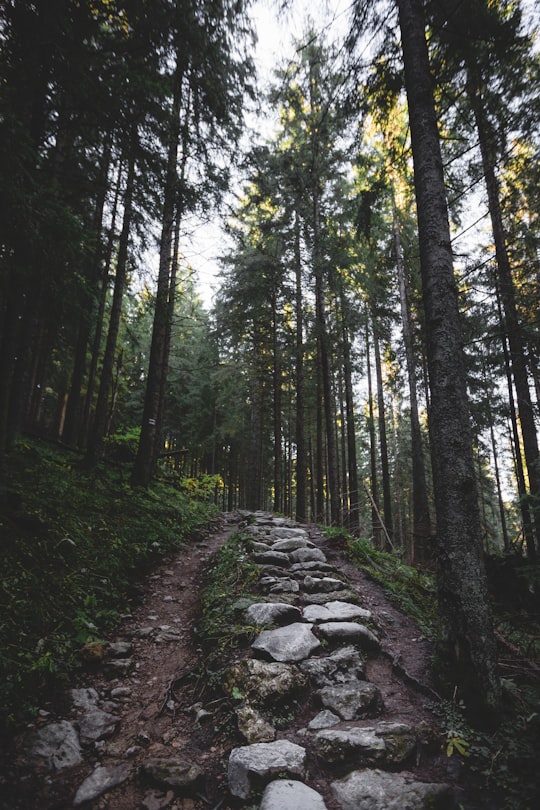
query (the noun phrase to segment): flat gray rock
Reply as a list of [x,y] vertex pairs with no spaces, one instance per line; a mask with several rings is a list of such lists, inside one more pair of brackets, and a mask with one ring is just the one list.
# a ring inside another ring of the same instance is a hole
[[321,795],[310,787],[296,780],[277,780],[268,784],[263,794],[259,810],[326,810],[326,805]]
[[297,581],[293,579],[289,578],[283,578],[277,580],[274,584],[270,586],[270,593],[299,593],[300,587]]
[[318,658],[313,658],[300,662],[299,666],[301,670],[309,676],[313,684],[318,687],[354,682],[365,679],[364,663],[358,650],[354,647],[348,646],[337,650],[329,656]]
[[291,552],[301,548],[314,547],[312,543],[305,537],[297,536],[299,537],[291,537],[276,541],[272,547],[272,551]]
[[79,721],[79,728],[80,738],[82,743],[89,743],[104,739],[112,735],[115,731],[119,722],[119,718],[114,715],[96,708],[94,708],[86,714],[81,717]]
[[300,622],[303,617],[299,608],[286,603],[274,602],[253,603],[245,612],[245,617],[248,624],[265,625],[270,625],[275,624],[279,625],[286,624],[293,622]]
[[343,810],[429,810],[447,810],[456,806],[449,786],[444,784],[424,783],[393,773],[388,773],[377,770],[353,771],[344,778],[332,783],[331,788]]
[[198,765],[184,760],[172,758],[162,758],[161,757],[148,759],[142,766],[142,772],[153,781],[165,787],[176,788],[188,788],[197,784],[203,776],[202,772]]
[[277,775],[284,773],[291,777],[305,778],[306,769],[306,752],[304,748],[286,740],[280,740],[273,742],[256,744],[232,749],[229,757],[228,770],[228,781],[230,793],[234,796],[241,799],[247,799],[253,790],[259,790]]
[[311,560],[313,561],[297,562],[292,564],[289,569],[291,573],[304,575],[308,573],[318,572],[323,575],[329,572],[334,572],[337,570],[334,565],[317,560]]
[[383,707],[383,700],[379,689],[374,684],[362,681],[355,683],[348,683],[322,688],[318,693],[324,706],[337,714],[344,720],[352,720],[367,717],[373,717],[380,713]]
[[336,601],[330,601],[323,605],[309,605],[304,608],[303,613],[305,620],[309,622],[316,623],[335,621],[347,621],[360,618],[366,620],[370,619],[372,615],[371,611],[364,609],[357,605],[348,602]]
[[282,539],[299,538],[307,539],[307,533],[304,529],[297,527],[278,526],[270,530],[270,536],[276,540]]
[[288,554],[278,551],[271,550],[261,553],[255,553],[253,556],[254,561],[258,564],[268,565],[272,565],[280,567],[287,567],[290,562]]
[[82,753],[78,735],[73,725],[65,719],[56,723],[46,725],[30,735],[27,744],[27,751],[30,759],[38,758],[44,760],[49,770],[60,770],[74,766],[82,762]]
[[117,766],[98,766],[94,771],[79,787],[73,801],[75,807],[92,800],[100,796],[125,781],[130,776],[130,767],[126,764],[122,764]]
[[273,630],[262,631],[251,646],[254,651],[265,654],[274,660],[280,662],[300,661],[306,659],[316,650],[320,648],[320,642],[312,632],[312,625],[304,623],[293,623],[284,627]]
[[326,563],[327,560],[323,552],[317,548],[302,548],[294,551],[289,554],[290,560],[293,563],[302,563],[314,561]]
[[265,553],[271,550],[271,546],[267,544],[260,541],[261,540],[257,541],[253,540],[255,541],[251,541],[251,548],[253,552],[258,553]]
[[352,727],[345,729],[328,729],[322,730],[316,735],[315,742],[317,753],[322,762],[332,765],[352,760],[355,765],[370,764],[401,765],[412,755],[416,747],[416,735],[410,727],[401,723],[382,722],[370,727]]
[[354,601],[360,597],[353,591],[346,588],[340,591],[334,591],[327,593],[317,593],[305,594],[305,602],[309,604],[314,604],[323,605],[329,602],[336,600],[350,602],[356,602]]
[[344,586],[343,581],[335,578],[327,577],[317,578],[310,575],[306,575],[303,581],[304,589],[309,593],[328,593],[342,590]]
[[329,641],[338,640],[353,641],[359,644],[363,649],[370,650],[378,650],[380,647],[380,643],[376,635],[370,630],[362,624],[354,622],[337,622],[331,621],[319,625],[319,631],[321,636]]

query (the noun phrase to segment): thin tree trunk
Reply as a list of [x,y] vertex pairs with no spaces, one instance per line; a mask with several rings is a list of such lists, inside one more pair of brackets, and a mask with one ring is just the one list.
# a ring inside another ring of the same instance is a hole
[[[540,499],[540,458],[533,406],[530,393],[523,338],[516,305],[514,284],[507,250],[506,237],[501,211],[499,186],[495,171],[495,161],[489,144],[493,136],[483,109],[483,103],[478,80],[473,69],[469,68],[468,75],[468,85],[469,95],[473,108],[478,133],[482,164],[488,198],[498,274],[500,294],[504,311],[504,322],[510,350],[511,366],[516,392],[518,411],[529,484],[529,491],[533,499]],[[533,561],[536,556],[537,546],[540,541],[540,508],[533,508],[533,521],[536,537],[536,546],[531,533],[527,539],[527,555]]]
[[381,548],[381,533],[382,525],[379,517],[380,515],[378,496],[378,482],[375,425],[373,401],[373,394],[370,345],[368,320],[366,318],[366,360],[368,391],[368,428],[370,443],[370,471],[371,487],[370,500],[372,508],[372,529],[375,546]]
[[402,252],[399,221],[394,192],[392,187],[393,232],[401,311],[403,336],[405,349],[410,409],[413,506],[413,548],[412,561],[429,562],[432,553],[431,544],[431,526],[425,469],[425,464],[419,416],[416,385],[414,344],[408,291]]
[[112,261],[116,232],[116,222],[120,195],[123,166],[122,160],[119,160],[115,194],[111,215],[111,222],[101,279],[98,308],[95,320],[94,335],[92,345],[92,350],[82,417],[78,443],[81,448],[86,446],[88,437],[92,405],[97,376],[98,364],[103,333],[105,310],[107,300],[108,282]]
[[87,350],[91,332],[91,319],[95,312],[95,293],[99,291],[99,287],[101,256],[101,238],[103,226],[103,216],[108,190],[107,178],[109,170],[111,154],[110,136],[106,141],[101,162],[98,183],[98,190],[93,218],[92,229],[94,242],[92,254],[89,258],[88,267],[88,289],[83,293],[82,312],[82,318],[79,325],[75,349],[72,376],[62,434],[63,440],[69,444],[76,444],[80,432],[82,415],[81,410],[81,392],[85,374],[87,359]]
[[501,691],[496,669],[497,655],[482,552],[480,519],[472,449],[472,437],[466,385],[465,362],[461,340],[461,328],[453,266],[441,152],[435,111],[422,0],[398,0],[398,4],[413,156],[430,390],[430,431],[437,524],[437,579],[440,625],[438,645],[438,672],[449,690],[457,686],[470,711],[487,720],[499,720]]
[[163,398],[161,394],[167,373],[166,360],[168,354],[167,337],[170,333],[169,321],[170,315],[169,303],[171,259],[176,205],[178,190],[178,156],[180,132],[180,115],[182,96],[183,70],[179,55],[174,80],[174,90],[169,135],[166,176],[165,180],[157,289],[144,405],[139,444],[131,478],[132,485],[147,487],[155,473],[160,436],[158,432],[161,426]]
[[377,331],[374,325],[373,332],[374,352],[376,372],[378,412],[379,442],[383,493],[383,504],[384,522],[389,536],[392,538],[393,530],[393,525],[391,489],[386,423],[386,409],[385,405],[382,375],[382,370],[379,339]]
[[307,517],[307,466],[305,432],[304,424],[305,412],[304,367],[304,328],[302,282],[302,267],[300,237],[300,226],[298,213],[295,209],[294,218],[294,253],[295,275],[295,301],[296,323],[295,347],[296,397],[295,427],[296,447],[296,521],[303,522]]
[[88,443],[85,459],[85,466],[94,466],[101,455],[109,413],[109,400],[112,384],[116,349],[119,333],[124,293],[127,275],[127,267],[131,226],[133,210],[133,198],[134,188],[137,139],[136,129],[130,145],[124,201],[123,223],[119,241],[113,297],[111,307],[107,340],[103,358],[101,377],[93,424]]

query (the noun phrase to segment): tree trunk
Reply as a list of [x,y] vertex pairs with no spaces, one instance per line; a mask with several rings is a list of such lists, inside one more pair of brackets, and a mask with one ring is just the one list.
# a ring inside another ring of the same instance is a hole
[[161,393],[168,370],[166,365],[168,354],[167,337],[170,333],[169,323],[170,317],[169,301],[171,261],[176,204],[178,191],[178,159],[183,71],[178,56],[178,61],[176,70],[169,136],[160,244],[158,279],[145,398],[138,450],[131,476],[131,485],[147,487],[155,473],[160,436],[158,432],[162,422],[161,408],[163,404]]
[[487,720],[496,721],[500,706],[501,691],[496,669],[497,655],[482,552],[480,519],[472,449],[472,439],[466,385],[465,363],[461,341],[461,329],[453,267],[442,161],[426,39],[422,0],[398,0],[399,13],[412,146],[419,235],[423,302],[425,312],[428,366],[431,397],[429,418],[437,523],[437,578],[440,626],[438,645],[438,672],[450,690],[457,686],[470,711]]
[[304,328],[302,282],[302,267],[300,237],[300,228],[298,212],[294,213],[294,253],[295,275],[295,301],[296,323],[295,347],[296,397],[295,427],[296,449],[296,520],[303,523],[307,518],[307,463],[304,421],[305,415],[304,364],[304,341],[303,334]]
[[401,311],[403,336],[405,349],[410,408],[413,508],[413,526],[412,561],[429,562],[432,556],[431,539],[431,526],[422,440],[418,409],[415,368],[416,369],[409,298],[401,245],[400,228],[393,187],[392,190],[393,232]]
[[384,522],[388,538],[385,550],[390,551],[393,528],[392,502],[388,452],[386,421],[386,409],[385,405],[382,375],[382,370],[379,339],[377,331],[374,325],[373,331],[374,353],[375,358],[377,389],[378,415],[379,440],[383,495],[383,506]]
[[88,443],[85,459],[85,466],[94,466],[101,455],[103,443],[106,433],[109,411],[109,398],[112,386],[115,355],[120,326],[124,292],[126,282],[130,232],[133,210],[133,198],[135,174],[135,158],[137,142],[137,133],[135,129],[130,148],[124,197],[124,208],[122,229],[119,241],[115,280],[106,345],[103,358],[101,377],[93,424]]
[[468,69],[468,90],[474,113],[478,133],[482,164],[488,198],[490,215],[495,249],[500,294],[504,312],[504,322],[510,351],[511,367],[516,391],[517,403],[525,459],[529,482],[529,492],[533,499],[533,521],[536,537],[536,547],[531,533],[527,539],[527,553],[531,561],[535,560],[538,542],[540,542],[540,506],[534,509],[534,501],[540,501],[540,459],[534,411],[530,393],[523,338],[516,305],[514,284],[508,254],[500,201],[499,185],[495,172],[495,160],[490,146],[493,136],[482,106],[482,99],[478,80],[473,69]]
[[381,526],[378,496],[378,484],[377,461],[375,426],[373,399],[373,394],[369,329],[369,324],[366,317],[366,360],[368,391],[368,428],[370,443],[370,476],[371,490],[370,494],[372,522],[372,532],[375,545],[379,548],[381,547],[382,525]]

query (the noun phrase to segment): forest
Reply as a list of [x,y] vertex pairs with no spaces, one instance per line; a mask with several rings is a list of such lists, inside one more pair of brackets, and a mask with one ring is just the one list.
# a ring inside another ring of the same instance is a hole
[[[501,696],[490,594],[494,577],[512,609],[537,616],[540,543],[540,467],[538,439],[540,383],[539,57],[534,4],[513,0],[352,0],[342,38],[325,36],[325,26],[309,18],[291,53],[263,88],[255,70],[253,4],[247,0],[60,0],[54,3],[7,0],[0,11],[0,508],[5,538],[26,530],[24,469],[39,479],[38,457],[60,449],[82,488],[104,469],[123,472],[117,488],[134,500],[166,482],[189,502],[190,495],[221,510],[264,509],[369,539],[375,548],[436,577],[439,620],[438,665],[487,725],[500,716]],[[216,295],[205,305],[186,249],[191,229],[212,218],[224,227]],[[2,582],[2,602],[8,606],[24,579]],[[526,643],[525,657],[537,658],[540,644],[536,629]],[[249,128],[257,116],[269,121],[262,134]],[[288,4],[275,4],[286,31]],[[7,538],[3,551],[12,562],[16,555]]]

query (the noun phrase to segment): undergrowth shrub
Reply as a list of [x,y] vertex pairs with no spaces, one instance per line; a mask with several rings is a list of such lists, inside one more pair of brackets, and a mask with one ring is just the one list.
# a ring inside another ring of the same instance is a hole
[[79,454],[44,443],[24,441],[10,459],[8,507],[0,513],[0,703],[0,724],[9,726],[37,707],[44,691],[68,675],[76,659],[76,652],[84,642],[98,639],[141,594],[138,585],[163,554],[180,548],[197,528],[207,524],[215,512],[215,507],[191,498],[159,481],[147,490],[133,490],[129,484],[130,467],[101,465],[89,474],[78,467]]

